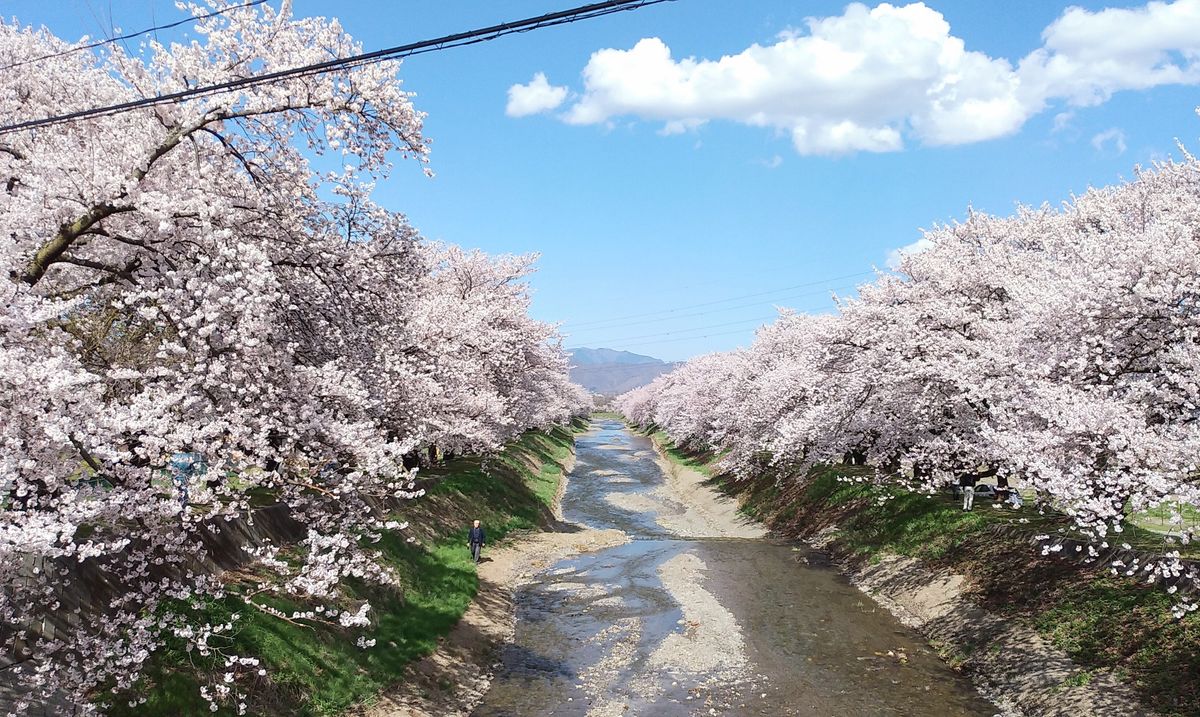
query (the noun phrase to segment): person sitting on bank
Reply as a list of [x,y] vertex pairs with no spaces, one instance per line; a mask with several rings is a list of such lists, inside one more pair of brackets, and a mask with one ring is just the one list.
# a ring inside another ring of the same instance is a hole
[[473,561],[479,564],[481,553],[481,549],[486,541],[486,535],[479,520],[474,520],[472,526],[469,531],[468,541]]

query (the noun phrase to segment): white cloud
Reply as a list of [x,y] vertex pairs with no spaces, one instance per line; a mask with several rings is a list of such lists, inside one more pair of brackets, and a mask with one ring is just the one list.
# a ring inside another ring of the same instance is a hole
[[781,166],[783,162],[783,158],[777,154],[766,160],[761,160],[760,163],[768,169],[775,169]]
[[1066,130],[1070,128],[1075,115],[1075,111],[1064,111],[1056,114],[1053,119],[1053,124],[1052,133],[1058,133]]
[[1111,150],[1117,155],[1123,154],[1127,149],[1125,136],[1123,131],[1118,128],[1110,128],[1092,137],[1091,144],[1096,151],[1101,152],[1105,152],[1111,145]]
[[[616,117],[631,116],[664,122],[663,134],[678,133],[712,120],[732,121],[786,133],[799,154],[897,151],[913,140],[929,145],[965,144],[1009,135],[1054,102],[1080,107],[1101,102],[1116,92],[1200,81],[1200,0],[1178,0],[1174,3],[1152,2],[1142,8],[1089,11],[1071,7],[1042,32],[1043,46],[1016,62],[969,50],[940,13],[920,2],[902,6],[850,4],[841,15],[807,20],[805,28],[784,30],[768,45],[753,44],[741,52],[716,59],[676,58],[661,38],[644,38],[629,49],[603,49],[593,53],[582,73],[583,90],[561,117],[570,124],[603,124]],[[1072,112],[1059,113],[1065,124]]]
[[706,120],[686,119],[682,120],[670,120],[657,132],[662,136],[667,136],[681,134],[694,131],[706,123]]
[[864,127],[850,120],[845,120],[840,122],[804,121],[799,122],[792,132],[793,145],[800,155],[846,153],[857,151],[884,152],[895,151],[903,148],[903,141],[899,131],[891,127]]
[[558,107],[566,100],[568,93],[568,87],[550,85],[544,72],[537,72],[528,84],[514,84],[508,90],[508,99],[506,109],[506,114],[511,117],[520,117],[552,110]]
[[899,267],[904,257],[920,253],[932,247],[934,242],[924,237],[914,242],[889,252],[886,262],[887,267],[894,270]]
[[935,144],[977,141],[1013,131],[1026,119],[1009,62],[966,51],[941,14],[921,4],[900,7],[884,4],[872,9],[854,3],[840,16],[808,20],[807,34],[794,30],[782,34],[775,43],[765,46],[755,44],[740,53],[715,60],[672,57],[669,47],[659,38],[645,38],[628,50],[605,49],[594,53],[583,71],[584,92],[563,116],[569,123],[592,124],[628,113],[664,121],[724,119],[786,131],[800,154],[832,154],[859,151],[881,152],[902,149],[906,131]]
[[1063,98],[1078,106],[1098,105],[1117,91],[1143,89],[1169,84],[1194,84],[1200,81],[1200,0],[1178,0],[1172,3],[1154,1],[1137,8],[1110,8],[1094,12],[1072,6],[1042,32],[1043,47],[1031,53],[1019,64],[1022,81],[1035,94],[1050,98]]

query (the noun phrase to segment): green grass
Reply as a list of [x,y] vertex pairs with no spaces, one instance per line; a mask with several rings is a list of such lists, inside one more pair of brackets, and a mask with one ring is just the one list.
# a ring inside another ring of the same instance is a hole
[[648,434],[650,438],[658,444],[671,460],[677,463],[694,469],[712,478],[714,474],[713,463],[719,458],[716,454],[709,452],[703,452],[689,451],[676,446],[670,440],[666,433],[660,430],[656,430]]
[[[1168,502],[1153,508],[1136,514],[1130,517],[1130,522],[1143,530],[1156,534],[1161,534],[1171,532],[1178,532],[1180,527],[1195,529],[1200,526],[1200,509],[1185,503],[1175,502]],[[1177,510],[1180,515],[1181,525],[1172,524],[1172,513]]]
[[[512,537],[515,532],[540,528],[552,519],[551,507],[562,476],[562,465],[571,451],[576,426],[525,434],[485,464],[477,457],[458,458],[421,477],[438,479],[425,497],[405,505],[394,517],[411,522],[410,531],[387,534],[378,545],[384,561],[400,575],[403,590],[383,589],[348,580],[339,600],[346,608],[370,598],[373,624],[366,637],[376,639],[376,645],[363,651],[354,644],[361,632],[328,625],[288,622],[248,606],[236,595],[194,609],[192,617],[224,622],[238,616],[232,637],[219,645],[227,653],[260,658],[268,676],[243,678],[241,688],[250,693],[250,714],[318,716],[338,714],[369,699],[400,677],[405,665],[432,652],[463,614],[479,588],[478,577],[465,544],[468,521],[478,517],[488,530],[489,547]],[[136,691],[111,698],[111,714],[153,717],[210,713],[198,693],[201,682],[217,680],[223,671],[216,660],[186,653],[180,643],[157,653]],[[286,612],[312,607],[277,597],[268,603]],[[129,708],[129,700],[142,697],[146,703]],[[409,534],[420,536],[420,543],[405,542]],[[230,587],[235,594],[242,586],[235,582]],[[215,714],[234,714],[230,708]]]
[[1173,598],[1160,590],[1133,589],[1127,581],[1106,577],[1082,584],[1058,596],[1052,605],[1033,620],[1039,630],[1073,658],[1076,663],[1090,668],[1101,667],[1118,668],[1149,704],[1163,715],[1200,715],[1200,620],[1193,614],[1181,620],[1174,619],[1169,612]]
[[866,556],[886,552],[924,558],[944,558],[958,548],[967,536],[985,528],[989,524],[984,509],[965,513],[959,506],[937,496],[870,488],[860,484],[842,482],[834,470],[825,470],[814,478],[808,488],[810,499],[836,506],[854,505],[855,509],[842,524],[838,537],[855,552]]
[[624,417],[621,413],[613,411],[593,411],[590,415],[593,420],[614,420],[625,421]]

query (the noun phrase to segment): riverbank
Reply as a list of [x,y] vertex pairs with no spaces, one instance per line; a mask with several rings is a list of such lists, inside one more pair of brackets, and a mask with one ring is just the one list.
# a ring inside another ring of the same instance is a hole
[[577,462],[563,506],[567,517],[584,525],[615,529],[635,539],[623,545],[557,562],[519,590],[515,639],[504,647],[492,685],[472,714],[478,717],[566,714],[594,717],[727,715],[934,714],[944,717],[991,717],[999,711],[950,668],[910,630],[827,567],[817,552],[783,541],[763,538],[764,528],[735,511],[736,502],[715,492],[702,475],[665,462],[650,440],[633,434],[618,420],[597,420],[594,430],[577,438]]
[[[405,504],[388,518],[410,524],[404,531],[388,531],[377,545],[386,564],[401,576],[402,589],[381,589],[351,580],[344,584],[336,603],[350,608],[363,598],[372,600],[372,628],[365,638],[375,643],[365,649],[355,644],[357,634],[325,622],[287,621],[247,607],[240,595],[253,576],[232,572],[226,576],[231,597],[201,607],[198,617],[217,623],[233,620],[238,625],[231,638],[213,646],[219,653],[204,658],[170,645],[152,658],[152,665],[134,692],[120,694],[108,707],[110,714],[152,717],[211,713],[200,695],[200,686],[221,680],[223,654],[258,658],[267,672],[251,690],[248,714],[318,716],[341,714],[373,701],[413,664],[435,651],[494,580],[487,572],[494,563],[484,563],[478,574],[463,543],[468,521],[478,517],[488,526],[490,545],[499,552],[557,524],[554,507],[573,456],[574,434],[587,426],[581,421],[574,426],[524,434],[492,458],[460,457],[420,474],[428,495]],[[260,601],[287,613],[314,608],[291,598]],[[224,707],[215,714],[236,714],[236,705]]]
[[582,529],[577,532],[552,531],[523,536],[513,544],[497,549],[479,566],[479,591],[462,617],[433,653],[409,667],[397,685],[384,691],[369,705],[354,709],[349,714],[361,717],[451,717],[470,714],[491,686],[499,650],[513,638],[515,623],[515,596],[517,591],[537,574],[554,563],[578,554],[600,550],[627,542],[627,537],[619,532]]
[[381,693],[368,704],[350,711],[354,717],[453,717],[470,714],[490,688],[500,649],[513,639],[516,618],[515,595],[520,588],[549,566],[571,556],[615,546],[627,541],[629,537],[619,531],[586,529],[563,521],[561,503],[575,459],[574,447],[559,467],[556,489],[548,504],[553,518],[538,532],[524,532],[496,548],[487,551],[478,568],[479,587],[475,598],[433,653],[408,667],[397,684]]
[[740,501],[742,512],[763,522],[778,536],[804,539],[830,553],[844,573],[861,589],[926,636],[948,663],[974,678],[983,691],[1016,712],[1034,715],[1194,715],[1200,712],[1200,621],[1195,614],[1178,621],[1170,616],[1170,596],[1160,589],[1146,589],[1113,577],[1104,570],[1053,555],[1043,556],[1030,542],[1034,532],[1056,533],[1059,518],[999,511],[984,502],[972,513],[962,513],[951,499],[876,489],[866,484],[839,480],[839,470],[821,470],[801,480],[734,481],[711,470],[713,457],[692,455],[673,446],[663,434],[653,436],[660,449],[678,464],[708,476],[708,483]]
[[[538,533],[524,533],[497,550],[489,551],[479,567],[479,590],[476,598],[434,653],[411,665],[404,677],[370,704],[351,711],[357,717],[450,717],[471,714],[492,686],[501,649],[513,641],[516,615],[515,596],[522,588],[538,580],[547,568],[568,558],[621,545],[633,539],[628,532],[616,529],[596,530],[564,521],[561,504],[575,460],[574,452],[562,466],[558,488],[550,504],[554,519]],[[740,635],[729,616],[696,581],[705,564],[690,555],[687,560],[676,560],[665,566],[659,576],[692,625],[705,625],[703,630],[692,628],[675,636],[653,655],[656,668],[683,674],[714,672],[727,665],[709,665],[708,660],[746,657],[730,647],[740,643]],[[767,530],[736,512],[737,502],[704,485],[705,475],[675,464],[660,453],[653,458],[666,479],[660,488],[639,497],[643,500],[626,508],[655,515],[664,528],[679,537],[761,538]],[[597,694],[629,665],[638,634],[617,631],[595,637],[608,646],[608,658],[577,676],[583,689]],[[606,599],[569,582],[561,586],[563,594],[589,603]],[[625,704],[593,704],[595,714],[623,714]]]

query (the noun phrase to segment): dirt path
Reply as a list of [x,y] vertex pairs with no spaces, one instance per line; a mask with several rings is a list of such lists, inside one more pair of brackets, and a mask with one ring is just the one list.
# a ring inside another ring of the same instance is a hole
[[479,567],[479,593],[462,618],[433,654],[414,664],[397,687],[381,695],[375,704],[356,713],[367,717],[445,717],[469,714],[490,686],[498,649],[512,639],[515,623],[514,596],[520,586],[557,561],[582,553],[603,549],[624,543],[628,538],[618,531],[602,531],[582,529],[575,532],[550,532],[523,536],[513,545],[493,551]]

